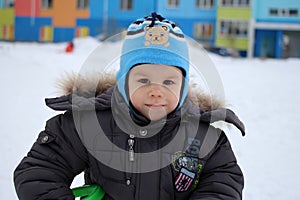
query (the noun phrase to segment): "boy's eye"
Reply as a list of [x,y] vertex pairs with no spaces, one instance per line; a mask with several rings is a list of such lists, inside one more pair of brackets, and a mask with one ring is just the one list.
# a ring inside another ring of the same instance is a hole
[[139,79],[138,82],[145,84],[150,84],[150,80],[146,78],[141,78],[143,79]]
[[167,85],[171,85],[176,83],[175,82],[171,80],[164,80],[163,84]]

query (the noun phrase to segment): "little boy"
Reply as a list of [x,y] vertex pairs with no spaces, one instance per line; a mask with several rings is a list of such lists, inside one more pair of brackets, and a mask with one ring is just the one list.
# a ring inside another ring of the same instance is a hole
[[126,200],[136,199],[141,200],[166,199],[242,199],[242,192],[244,183],[242,174],[225,133],[221,130],[210,126],[212,122],[222,120],[236,125],[244,135],[244,127],[232,111],[224,108],[216,108],[212,110],[203,109],[191,101],[188,95],[189,69],[188,48],[182,32],[176,25],[154,12],[152,15],[136,21],[130,25],[123,46],[119,70],[116,77],[116,85],[111,81],[99,80],[98,89],[96,95],[91,91],[86,91],[86,85],[81,88],[79,83],[75,89],[72,84],[66,86],[66,91],[73,91],[65,96],[46,100],[47,105],[56,110],[67,110],[64,114],[58,115],[47,121],[46,128],[41,133],[26,157],[21,162],[16,169],[14,175],[15,186],[19,198],[23,200],[46,199],[74,199],[70,186],[75,176],[85,171],[85,184],[95,184],[100,186],[105,192],[103,199]]

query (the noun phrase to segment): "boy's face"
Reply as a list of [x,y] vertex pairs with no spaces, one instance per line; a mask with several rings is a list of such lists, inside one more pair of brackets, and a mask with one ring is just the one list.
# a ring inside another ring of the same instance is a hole
[[130,100],[133,106],[146,117],[151,120],[158,120],[164,117],[171,112],[176,108],[179,102],[181,89],[182,85],[182,73],[180,69],[176,67],[166,65],[148,64],[143,64],[136,66],[130,70],[128,79],[129,95]]

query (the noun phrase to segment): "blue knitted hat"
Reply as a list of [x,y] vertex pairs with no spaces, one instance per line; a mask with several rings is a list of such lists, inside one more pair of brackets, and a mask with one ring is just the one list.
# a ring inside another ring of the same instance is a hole
[[120,68],[116,77],[117,79],[118,89],[123,96],[127,104],[129,105],[129,99],[126,94],[126,77],[131,68],[139,64],[161,64],[173,66],[180,68],[183,72],[185,78],[179,103],[177,109],[181,107],[187,95],[189,78],[189,60],[187,43],[186,43],[183,32],[172,22],[153,12],[152,15],[139,19],[131,24],[128,29],[122,48],[122,54],[120,60]]

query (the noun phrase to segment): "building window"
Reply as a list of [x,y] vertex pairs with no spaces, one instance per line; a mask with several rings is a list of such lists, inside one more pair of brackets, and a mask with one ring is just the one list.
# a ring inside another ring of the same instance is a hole
[[244,7],[248,7],[250,4],[250,0],[240,0],[239,3],[240,6]]
[[168,0],[168,7],[173,8],[177,8],[179,5],[179,0]]
[[240,0],[233,0],[232,3],[229,4],[229,5],[234,7],[238,7],[239,5]]
[[121,6],[120,4],[121,10],[132,10],[133,5],[131,4],[133,4],[133,0],[121,0]]
[[298,16],[298,10],[296,9],[290,9],[289,11],[289,15],[292,16]]
[[221,6],[230,6],[231,4],[231,0],[221,0]]
[[225,20],[221,20],[219,26],[219,35],[222,37],[239,37],[244,38],[248,36],[248,21],[243,21]]
[[269,12],[270,15],[273,16],[277,16],[278,14],[278,9],[270,9]]
[[282,16],[288,16],[288,10],[284,9],[280,9],[279,11],[279,15]]
[[87,9],[88,8],[89,0],[77,0],[77,9]]
[[[14,0],[4,0],[3,3],[2,7],[5,8],[10,8],[14,7]],[[1,4],[0,2],[0,6],[1,8]]]
[[193,35],[195,38],[202,39],[209,39],[213,37],[213,25],[209,23],[196,23],[195,25],[194,23],[194,28]]
[[213,8],[214,5],[213,4],[214,1],[212,0],[196,0],[196,8]]
[[298,15],[298,10],[296,9],[281,9],[271,8],[269,11],[269,15],[272,16],[287,17],[297,17]]
[[250,7],[251,1],[252,0],[220,0],[220,5],[223,7]]
[[52,9],[53,7],[53,0],[42,0],[41,8],[44,9]]

